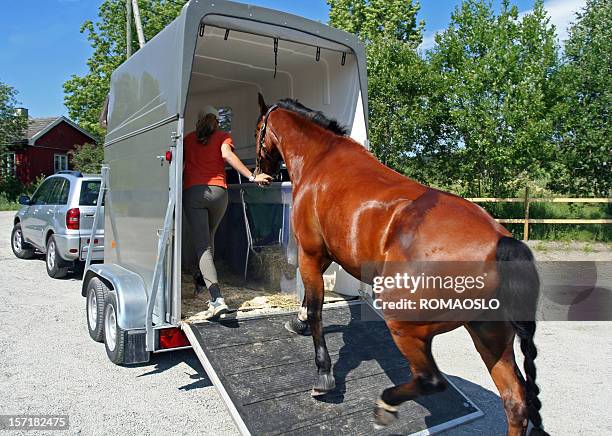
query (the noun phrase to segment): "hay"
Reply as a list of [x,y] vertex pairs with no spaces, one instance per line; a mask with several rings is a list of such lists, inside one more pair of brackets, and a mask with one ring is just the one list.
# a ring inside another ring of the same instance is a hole
[[[262,288],[255,288],[248,286],[235,284],[240,280],[235,277],[231,277],[229,283],[224,279],[220,281],[220,287],[226,303],[231,310],[251,315],[278,312],[298,309],[300,304],[294,294],[281,293]],[[182,274],[182,318],[188,322],[192,322],[204,319],[203,313],[208,307],[209,296],[207,291],[197,296],[193,295],[195,287],[190,275]]]
[[294,280],[296,276],[296,266],[289,264],[285,255],[284,250],[281,246],[266,246],[260,248],[255,252],[251,252],[249,256],[248,269],[248,274],[249,280],[258,283],[262,286],[272,289],[281,289],[282,280]]
[[[295,283],[297,268],[287,263],[281,247],[264,247],[258,254],[252,255],[249,262],[248,281],[233,271],[221,261],[217,262],[217,270],[220,281],[220,287],[226,303],[231,310],[237,312],[231,315],[240,317],[297,310],[302,302],[297,301]],[[182,319],[188,322],[192,322],[204,320],[203,313],[208,307],[209,293],[205,291],[198,296],[194,295],[195,285],[190,274],[182,274]],[[323,276],[325,291],[324,302],[329,303],[348,299],[332,292],[335,283],[336,273]]]

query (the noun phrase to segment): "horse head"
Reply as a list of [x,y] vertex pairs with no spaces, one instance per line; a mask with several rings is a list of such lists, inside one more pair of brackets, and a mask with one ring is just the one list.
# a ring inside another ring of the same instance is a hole
[[281,153],[278,148],[278,144],[277,139],[273,132],[268,128],[268,119],[270,115],[277,107],[276,104],[270,107],[266,104],[263,96],[259,92],[258,97],[260,109],[260,115],[258,119],[255,135],[256,141],[256,174],[263,173],[275,176],[280,172],[280,166],[282,159]]

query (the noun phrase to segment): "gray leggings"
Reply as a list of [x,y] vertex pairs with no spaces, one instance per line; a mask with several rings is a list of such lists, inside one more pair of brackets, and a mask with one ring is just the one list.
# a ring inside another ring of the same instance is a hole
[[197,185],[189,188],[183,192],[183,206],[185,214],[191,233],[191,239],[195,248],[200,270],[207,287],[218,282],[216,269],[213,262],[215,233],[220,222],[224,215],[228,202],[227,189],[217,186]]

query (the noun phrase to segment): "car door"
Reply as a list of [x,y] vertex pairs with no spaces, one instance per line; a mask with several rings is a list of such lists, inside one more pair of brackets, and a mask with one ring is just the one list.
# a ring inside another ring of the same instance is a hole
[[34,194],[30,203],[27,214],[24,218],[23,225],[23,231],[24,237],[27,241],[40,248],[44,247],[42,240],[42,234],[44,222],[43,215],[44,211],[44,207],[47,203],[50,194],[55,182],[55,178],[51,178],[44,181]]

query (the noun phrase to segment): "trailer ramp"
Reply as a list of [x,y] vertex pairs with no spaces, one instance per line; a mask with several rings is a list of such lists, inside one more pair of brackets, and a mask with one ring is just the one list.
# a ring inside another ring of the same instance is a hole
[[310,337],[297,336],[285,330],[284,323],[296,313],[271,315],[242,319],[227,319],[216,322],[203,322],[184,325],[185,332],[211,380],[217,388],[242,434],[264,435],[298,434],[302,435],[349,435],[432,434],[482,416],[482,412],[463,394],[451,384],[445,392],[405,403],[400,409],[400,419],[393,426],[377,431],[373,428],[373,408],[375,400],[384,388],[409,381],[410,371],[406,361],[396,348],[384,323],[365,302],[324,308],[323,316],[325,336],[332,362],[337,388],[333,391],[314,400],[310,394],[316,371],[312,341]]

